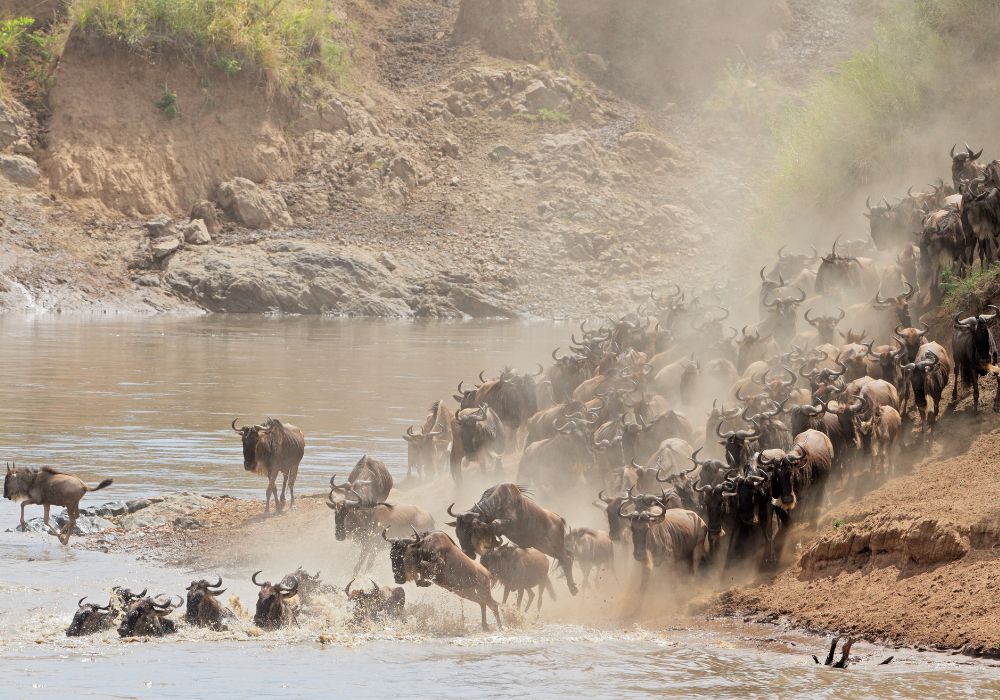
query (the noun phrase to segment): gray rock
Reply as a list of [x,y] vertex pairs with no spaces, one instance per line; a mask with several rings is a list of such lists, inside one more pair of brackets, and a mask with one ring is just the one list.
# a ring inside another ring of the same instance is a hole
[[180,238],[170,236],[151,239],[149,245],[150,250],[154,258],[158,260],[165,258],[176,252],[180,245]]
[[598,54],[592,53],[582,53],[576,59],[577,65],[582,72],[594,79],[600,79],[606,77],[609,69],[609,64],[603,57]]
[[495,300],[488,297],[476,290],[455,286],[448,293],[448,297],[454,308],[469,316],[480,318],[516,318],[519,314]]
[[518,155],[513,149],[506,145],[502,144],[495,147],[489,154],[490,159],[498,162],[513,159]]
[[391,272],[396,270],[398,266],[392,255],[388,251],[384,251],[379,255],[379,260],[384,267]]
[[218,220],[218,212],[216,207],[212,202],[206,201],[201,201],[193,206],[190,213],[191,220],[199,219],[203,221],[210,235],[216,234],[221,229]]
[[460,147],[458,142],[454,139],[450,137],[446,137],[442,142],[440,148],[442,154],[452,158],[458,158],[460,155]]
[[[89,535],[116,528],[114,523],[102,517],[81,513],[74,527],[72,534],[78,536]],[[16,528],[6,530],[10,532],[42,532],[51,534],[51,530],[44,525],[43,517],[37,517],[26,521],[26,526],[22,529],[19,524]],[[65,511],[50,517],[51,526],[56,530],[63,528],[68,523],[68,516]]]
[[132,513],[149,507],[164,500],[162,497],[153,497],[151,498],[136,499],[126,502],[126,508],[128,513]]
[[163,214],[154,217],[143,224],[146,229],[148,234],[152,238],[157,238],[171,236],[175,236],[175,230],[173,222],[169,216]]
[[183,237],[185,242],[194,245],[204,245],[210,243],[212,239],[210,235],[205,222],[201,219],[192,219],[177,226],[178,231]]
[[30,135],[38,128],[30,111],[19,102],[9,97],[0,99],[0,148],[6,148],[11,145],[20,143],[29,144]]
[[205,527],[205,523],[187,515],[186,515],[175,518],[173,524],[176,529],[200,529]]
[[93,509],[93,510],[96,515],[103,517],[115,517],[123,515],[129,512],[127,503],[123,501],[111,501]]
[[212,499],[198,495],[186,493],[181,493],[168,496],[139,510],[132,511],[120,519],[119,526],[128,531],[172,523],[180,516],[189,515],[193,511],[207,507],[213,503]]
[[273,228],[277,226],[290,226],[294,223],[283,199],[278,195],[265,190],[246,178],[238,177],[219,185],[217,192],[217,202],[221,208],[230,213],[236,221],[245,226],[254,229]]
[[0,154],[0,170],[7,179],[16,184],[27,186],[34,186],[40,181],[40,173],[37,164],[31,159],[22,155],[12,155]]

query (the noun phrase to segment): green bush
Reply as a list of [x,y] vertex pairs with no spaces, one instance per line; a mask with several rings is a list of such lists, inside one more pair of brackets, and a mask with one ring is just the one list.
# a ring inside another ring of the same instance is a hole
[[258,69],[271,83],[287,88],[319,77],[336,82],[345,75],[348,65],[347,49],[335,39],[343,25],[324,0],[75,0],[70,7],[71,21],[82,31],[116,40],[138,50],[165,45],[187,52],[206,54],[208,58],[230,76],[245,67]]
[[960,86],[972,61],[976,68],[972,73],[977,80],[988,74],[1000,43],[1000,4],[992,0],[893,0],[887,3],[871,47],[846,59],[836,70],[813,86],[772,125],[780,148],[766,195],[766,212],[800,210],[803,204],[826,212],[842,206],[844,198],[866,184],[906,168],[913,133],[920,131],[927,113],[947,102],[949,95],[964,93]]
[[34,23],[34,18],[25,16],[0,21],[0,57],[6,59],[10,58],[16,54],[22,40],[29,29]]

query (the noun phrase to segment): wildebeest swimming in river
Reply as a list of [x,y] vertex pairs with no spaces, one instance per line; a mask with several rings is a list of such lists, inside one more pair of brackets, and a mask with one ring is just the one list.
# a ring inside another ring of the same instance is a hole
[[[63,473],[49,467],[38,469],[8,465],[4,485],[4,497],[13,501],[20,501],[21,506],[20,525],[23,530],[25,526],[24,510],[27,505],[44,505],[44,523],[55,534],[63,544],[67,544],[79,516],[79,502],[86,493],[103,489],[114,483],[110,478],[102,481],[95,487],[88,486],[77,477]],[[70,519],[59,533],[52,529],[49,523],[49,512],[52,505],[65,507]]]
[[[271,495],[274,495],[277,512],[284,508],[286,485],[290,493],[290,507],[294,507],[294,486],[299,465],[304,453],[304,435],[301,429],[290,424],[283,424],[277,419],[269,418],[262,424],[236,428],[236,418],[232,423],[232,429],[242,437],[245,470],[268,476],[268,485],[266,491],[265,513],[269,512]],[[282,490],[279,498],[276,486],[276,480],[279,473],[283,474]]]

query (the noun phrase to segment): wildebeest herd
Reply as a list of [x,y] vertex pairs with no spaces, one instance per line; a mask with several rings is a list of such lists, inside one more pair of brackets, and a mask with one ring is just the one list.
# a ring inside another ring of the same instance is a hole
[[[867,208],[869,238],[834,242],[828,254],[779,251],[776,260],[758,271],[757,320],[737,325],[718,288],[695,294],[672,284],[670,293],[650,294],[634,312],[596,324],[581,323],[566,351],[553,349],[551,366],[524,373],[506,367],[490,379],[480,372],[478,385],[458,381],[454,411],[445,399],[435,400],[419,428],[407,428],[408,480],[430,480],[449,472],[458,493],[467,482],[491,484],[467,509],[439,503],[454,538],[421,506],[388,502],[394,481],[384,462],[365,455],[341,483],[331,477],[328,499],[337,540],[359,544],[356,577],[387,551],[396,584],[437,585],[479,605],[484,629],[489,609],[501,625],[493,586],[533,598],[552,593],[550,559],[576,596],[575,564],[588,584],[592,570],[612,569],[617,551],[629,552],[641,568],[640,589],[644,591],[665,571],[684,577],[741,564],[760,569],[777,566],[792,530],[814,526],[833,492],[856,493],[895,473],[901,448],[932,441],[949,380],[954,403],[961,389],[972,394],[974,413],[979,407],[979,378],[996,375],[997,349],[990,327],[1000,310],[992,304],[954,314],[950,338],[932,338],[926,320],[939,309],[949,281],[996,262],[1000,251],[1000,161],[979,165],[981,150],[952,151],[952,181]],[[294,485],[306,443],[301,429],[270,418],[261,425],[231,426],[242,439],[245,469],[268,477],[265,509],[284,509],[286,485],[293,505]],[[120,630],[167,630],[171,599],[116,595],[105,608],[82,603],[70,631],[92,630],[121,613]],[[4,496],[30,504],[68,506],[73,515],[82,494],[92,489],[57,471],[8,469]],[[262,582],[255,621],[264,629],[295,622],[288,599],[302,595],[300,571],[276,584]],[[194,581],[188,589],[187,620],[195,624],[224,625],[227,614],[216,599],[220,582]],[[359,618],[402,614],[405,595],[372,582],[371,592],[346,589]],[[582,513],[581,503],[594,515],[574,528],[556,511]],[[53,480],[72,479],[57,489]]]

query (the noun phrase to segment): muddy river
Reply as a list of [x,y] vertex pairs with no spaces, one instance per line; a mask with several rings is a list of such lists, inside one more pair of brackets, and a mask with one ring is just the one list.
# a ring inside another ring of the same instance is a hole
[[[504,632],[479,632],[478,610],[435,592],[407,586],[413,613],[404,623],[358,631],[346,627],[348,613],[339,598],[330,600],[294,629],[258,635],[250,625],[227,632],[207,632],[183,626],[171,639],[124,643],[112,632],[73,641],[62,635],[80,596],[104,597],[112,582],[178,593],[198,573],[161,567],[144,555],[107,554],[63,547],[45,534],[0,533],[0,668],[5,682],[0,697],[381,697],[611,697],[980,698],[1000,696],[1000,668],[952,657],[855,645],[860,662],[845,672],[815,666],[810,657],[827,646],[824,639],[777,628],[691,618],[593,625],[559,615],[511,614]],[[105,500],[184,490],[260,498],[264,488],[258,477],[243,473],[238,443],[227,426],[234,417],[258,421],[268,414],[285,418],[305,429],[308,444],[298,481],[301,494],[321,489],[334,469],[348,470],[362,452],[379,455],[401,476],[405,473],[404,427],[419,420],[432,400],[451,396],[457,377],[474,381],[481,368],[493,373],[506,362],[527,369],[568,338],[571,328],[551,323],[404,323],[295,318],[166,318],[112,319],[0,316],[0,459],[66,468],[92,481],[110,475],[115,481]],[[228,579],[229,593],[249,607],[257,589],[242,577]],[[17,507],[0,502],[0,529],[16,525]],[[601,605],[594,593],[563,605]],[[897,657],[891,666],[873,666],[890,653]],[[83,504],[102,502],[96,493]]]

